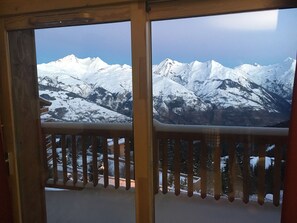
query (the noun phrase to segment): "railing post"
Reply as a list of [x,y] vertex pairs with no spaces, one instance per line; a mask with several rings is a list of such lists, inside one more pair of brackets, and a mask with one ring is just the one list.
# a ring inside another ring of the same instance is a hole
[[120,179],[119,168],[119,153],[120,153],[119,149],[119,145],[118,140],[119,140],[116,136],[114,139],[113,137],[114,153],[114,178],[115,184],[114,182],[115,188],[116,189],[120,188],[119,187],[120,181],[119,177]]
[[235,156],[236,142],[234,138],[235,137],[230,137],[230,141],[228,147],[228,157],[229,155],[228,164],[228,197],[229,201],[233,202],[235,198],[235,184],[237,179],[236,170],[236,161]]
[[[74,184],[74,187],[77,182],[77,150],[76,135],[72,135],[72,166],[73,172],[72,170],[73,182],[73,186]],[[98,177],[98,174],[97,175]]]
[[257,167],[257,173],[258,177],[257,181],[258,195],[258,202],[261,206],[262,205],[264,204],[265,194],[265,145],[261,143],[259,144],[258,153],[259,159]]
[[174,181],[175,195],[179,195],[180,193],[180,155],[181,157],[180,150],[180,139],[176,138],[175,137],[174,144]]
[[167,177],[168,169],[168,140],[166,139],[162,139],[162,193],[165,194],[168,192],[168,181]]
[[157,194],[159,190],[159,145],[157,136],[156,129],[157,128],[153,127],[153,156],[154,174],[153,172],[154,178],[154,193]]
[[87,164],[87,139],[85,135],[82,135],[82,156],[83,172],[83,184],[86,185],[88,181]]
[[281,180],[281,168],[282,156],[281,158],[282,146],[280,142],[276,143],[274,151],[274,155],[275,159],[274,158],[273,175],[273,202],[275,206],[279,206],[280,202],[280,198]]
[[221,159],[221,141],[219,133],[215,132],[213,136],[212,141],[214,148],[214,156],[213,160],[214,164],[214,196],[216,200],[220,199],[221,193],[222,184],[221,179],[221,171],[220,167]]
[[98,172],[97,157],[98,141],[97,137],[93,135],[92,138],[92,169],[91,174],[94,187],[97,186],[98,182]]
[[244,203],[248,203],[249,202],[250,186],[251,185],[250,180],[250,147],[252,144],[252,140],[250,139],[247,141],[251,143],[246,143],[244,144],[243,153],[243,165],[242,169],[243,183],[243,201]]
[[200,166],[201,184],[201,196],[203,199],[206,198],[207,194],[207,151],[207,145],[206,140],[204,137],[201,142],[200,160]]
[[130,170],[131,172],[130,164],[131,166],[130,157],[130,140],[127,136],[125,139],[125,172],[126,186],[126,190],[129,190],[131,186],[131,177]]
[[63,182],[65,185],[68,180],[67,171],[67,164],[66,149],[66,142],[65,135],[61,135],[61,141],[62,151],[62,155],[63,171]]
[[189,197],[193,196],[193,142],[194,141],[190,140],[188,142],[188,159],[187,166],[188,180],[187,178],[188,182],[188,195]]
[[105,136],[103,139],[103,157],[104,173],[104,187],[106,188],[109,184],[109,173],[108,166],[109,168],[108,161],[108,144],[107,139]]
[[53,168],[53,175],[54,183],[55,185],[58,180],[57,164],[57,157],[56,146],[57,148],[56,143],[56,135],[52,134],[51,138],[52,142],[51,141],[52,145],[52,152]]

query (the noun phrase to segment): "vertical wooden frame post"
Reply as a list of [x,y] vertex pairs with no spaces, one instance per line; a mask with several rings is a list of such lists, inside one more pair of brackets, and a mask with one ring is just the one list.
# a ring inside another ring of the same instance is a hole
[[153,133],[152,110],[152,91],[151,56],[150,22],[147,17],[146,6],[145,2],[138,2],[131,4],[131,25],[132,47],[132,75],[133,87],[134,133],[135,163],[135,181],[136,185],[135,192],[136,218],[137,223],[154,223],[154,208],[153,173]]
[[39,112],[39,101],[37,75],[35,41],[34,30],[24,30],[20,31],[13,31],[8,33],[9,43],[9,49],[11,66],[12,92],[13,111],[15,135],[16,157],[18,165],[19,181],[21,190],[20,197],[22,216],[22,222],[26,223],[33,222],[46,222],[45,199],[44,185],[43,176],[44,172],[43,167],[42,158]]
[[[4,152],[8,153],[9,162],[9,166],[10,172],[8,178],[9,183],[11,186],[11,193],[12,213],[14,222],[20,222],[21,220],[20,195],[18,173],[15,150],[15,129],[13,128],[13,124],[14,120],[13,116],[12,95],[10,69],[9,62],[10,64],[9,56],[8,37],[3,20],[0,20],[0,53],[1,57],[0,62],[0,114],[3,127],[3,146]],[[4,200],[0,200],[0,205],[7,205],[3,204]]]
[[2,133],[2,127],[1,116],[0,118],[0,177],[1,181],[0,188],[0,198],[1,202],[0,205],[0,222],[12,222],[13,220],[12,215],[11,198],[8,180],[8,175],[9,169],[6,162],[7,157],[4,157],[4,149]]
[[285,174],[284,191],[284,197],[283,201],[282,210],[281,223],[292,223],[296,222],[297,216],[296,208],[297,206],[297,180],[296,176],[297,162],[297,63],[295,69],[295,73],[294,84],[292,102],[291,115],[289,132],[289,136],[288,149],[286,159],[287,159],[286,164]]

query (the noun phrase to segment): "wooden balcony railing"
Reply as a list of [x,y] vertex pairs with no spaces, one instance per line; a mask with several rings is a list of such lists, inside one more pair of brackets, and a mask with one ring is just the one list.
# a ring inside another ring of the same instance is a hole
[[[124,183],[127,190],[134,185],[134,180],[133,154],[129,151],[133,151],[132,134],[132,130],[131,125],[111,124],[96,124],[74,123],[56,123],[44,122],[42,128],[45,166],[47,174],[47,186],[67,188],[81,188],[91,183],[94,187],[99,183],[105,186],[112,185],[117,188]],[[125,151],[122,155],[120,150]]]
[[[282,189],[283,179],[283,173],[285,158],[284,156],[287,143],[288,128],[246,127],[201,126],[176,125],[162,124],[155,122],[156,136],[158,142],[159,154],[162,172],[162,192],[167,193],[168,189],[173,190],[177,196],[182,190],[187,192],[189,197],[195,193],[199,194],[203,199],[208,195],[214,196],[216,200],[225,195],[231,201],[237,198],[241,198],[246,203],[251,199],[257,199],[259,204],[263,204],[267,195],[273,197],[273,203],[277,206],[280,202],[280,193]],[[168,169],[171,174],[174,182],[169,182]],[[187,178],[181,177],[180,173],[187,173]],[[199,181],[195,181],[194,177],[199,177]],[[186,186],[181,182],[186,180]]]
[[[221,196],[226,197],[231,201],[235,199],[242,199],[245,203],[255,199],[261,204],[270,198],[277,207],[281,201],[281,193],[283,185],[283,173],[285,162],[284,156],[287,143],[288,128],[202,126],[178,125],[161,124],[155,121],[154,126],[155,131],[154,144],[154,177],[156,193],[160,190],[165,194],[171,191],[178,195],[185,192],[190,196],[196,194],[202,197],[211,196],[219,200]],[[134,168],[132,126],[128,124],[96,124],[74,123],[42,123],[42,129],[47,186],[66,188],[82,188],[91,184],[96,187],[99,183],[104,186],[125,187],[129,189],[134,186]]]

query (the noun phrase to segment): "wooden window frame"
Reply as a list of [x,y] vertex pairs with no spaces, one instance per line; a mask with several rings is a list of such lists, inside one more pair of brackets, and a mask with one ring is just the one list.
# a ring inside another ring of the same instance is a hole
[[135,163],[143,163],[136,168],[136,222],[154,222],[153,170],[152,115],[151,50],[150,21],[222,14],[285,8],[297,8],[296,0],[227,0],[223,1],[219,0],[198,1],[190,0],[177,0],[173,1],[153,0],[144,1],[128,0],[84,0],[62,1],[58,0],[44,1],[32,0],[24,5],[24,1],[18,0],[12,2],[8,0],[2,0],[0,10],[0,86],[0,113],[4,126],[4,144],[9,147],[9,151],[14,158],[11,162],[15,173],[10,176],[10,181],[13,186],[12,190],[16,192],[13,199],[14,215],[16,223],[22,221],[19,181],[19,177],[17,172],[18,164],[16,160],[16,134],[13,114],[14,110],[12,96],[13,87],[12,83],[8,31],[31,29],[58,27],[126,21],[131,21],[132,45],[133,89],[134,98],[135,128],[139,130],[135,134],[135,144],[143,150],[139,153],[136,152]]

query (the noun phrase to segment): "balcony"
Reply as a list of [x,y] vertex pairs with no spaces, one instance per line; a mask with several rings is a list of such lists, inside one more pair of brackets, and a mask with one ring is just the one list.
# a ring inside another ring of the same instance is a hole
[[[287,142],[288,128],[202,126],[172,125],[159,123],[154,121],[154,179],[156,210],[156,222],[180,222],[185,218],[189,222],[194,222],[199,212],[199,219],[208,219],[201,222],[236,222],[240,221],[253,222],[278,222],[280,218],[280,205],[282,200],[284,157]],[[75,123],[49,123],[42,123],[42,134],[46,175],[46,186],[71,190],[54,191],[47,189],[46,194],[48,216],[49,222],[56,222],[60,220],[75,222],[83,222],[78,219],[110,219],[105,222],[134,222],[134,151],[132,126],[128,124],[97,124]],[[222,220],[217,216],[229,216]],[[93,212],[94,208],[103,211]]]

